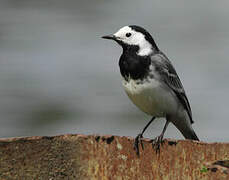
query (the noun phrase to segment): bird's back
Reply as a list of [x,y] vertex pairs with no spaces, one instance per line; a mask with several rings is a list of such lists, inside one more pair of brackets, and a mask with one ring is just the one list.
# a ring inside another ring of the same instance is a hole
[[173,91],[177,97],[179,101],[187,112],[191,123],[193,123],[192,116],[191,108],[189,102],[182,84],[178,75],[177,74],[175,69],[170,61],[165,55],[164,53],[160,52],[156,54],[153,54],[151,57],[151,62],[154,69],[158,75],[161,81]]

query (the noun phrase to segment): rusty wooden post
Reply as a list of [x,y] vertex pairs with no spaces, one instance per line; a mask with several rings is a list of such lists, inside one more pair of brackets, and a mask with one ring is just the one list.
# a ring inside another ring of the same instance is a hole
[[22,138],[0,139],[0,179],[43,179],[47,180],[66,179],[141,179],[207,179],[229,179],[229,147],[229,143],[208,143],[183,140],[178,141],[167,139],[161,149],[160,154],[156,154],[151,145],[150,140],[144,139],[144,151],[140,150],[140,157],[138,157],[133,149],[133,138],[128,137],[89,135],[62,135],[51,137],[30,137]]

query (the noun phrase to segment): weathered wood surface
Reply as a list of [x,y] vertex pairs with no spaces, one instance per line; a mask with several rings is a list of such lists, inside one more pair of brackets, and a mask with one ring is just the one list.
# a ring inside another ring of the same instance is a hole
[[88,135],[63,135],[51,137],[32,137],[20,138],[0,139],[0,180],[4,179],[8,180],[15,179],[40,179],[44,180],[73,179],[122,179],[126,180],[141,179],[183,179],[187,180],[192,179],[212,179],[216,180],[229,179],[229,147],[229,143],[208,143],[183,140],[176,141],[174,140],[166,140],[159,154],[156,154],[151,145],[150,140],[144,140],[144,151],[140,150],[140,157],[138,157],[133,149],[133,138],[127,137]]

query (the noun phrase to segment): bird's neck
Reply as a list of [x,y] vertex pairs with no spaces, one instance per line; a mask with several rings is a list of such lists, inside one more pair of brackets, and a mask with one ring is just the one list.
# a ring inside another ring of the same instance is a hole
[[121,46],[123,47],[123,53],[128,53],[132,54],[134,53],[138,55],[139,56],[146,57],[144,56],[149,56],[157,52],[157,50],[156,49],[152,47],[153,46],[149,44],[145,44],[140,46],[134,45],[125,45]]
[[140,56],[148,56],[152,54],[153,54],[154,51],[153,50],[151,47],[146,47],[144,48],[140,48],[138,52],[136,53]]
[[123,54],[128,54],[126,53],[134,54],[135,53],[136,54],[139,50],[140,47],[135,45],[129,45],[123,44],[122,46],[123,50]]
[[136,53],[138,49],[128,49],[124,50],[122,55],[121,56],[119,61],[120,71],[123,77],[127,80],[130,78],[135,80],[140,79],[144,79],[147,75],[149,71],[149,67],[151,63],[150,56],[140,56]]
[[153,48],[152,44],[147,41],[142,41],[144,42],[140,42],[139,45],[139,49],[137,53],[139,56],[149,56],[154,52],[154,48]]

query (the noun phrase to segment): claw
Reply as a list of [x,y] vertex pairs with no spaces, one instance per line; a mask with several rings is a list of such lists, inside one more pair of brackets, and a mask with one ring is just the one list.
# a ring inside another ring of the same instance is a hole
[[163,137],[164,136],[159,135],[161,136],[156,137],[153,141],[152,139],[152,147],[155,149],[156,153],[160,153],[160,147],[164,144]]
[[134,150],[135,150],[137,155],[139,156],[140,155],[139,148],[139,140],[141,145],[141,146],[144,151],[143,141],[142,143],[142,141],[143,137],[141,133],[137,135],[134,142]]

